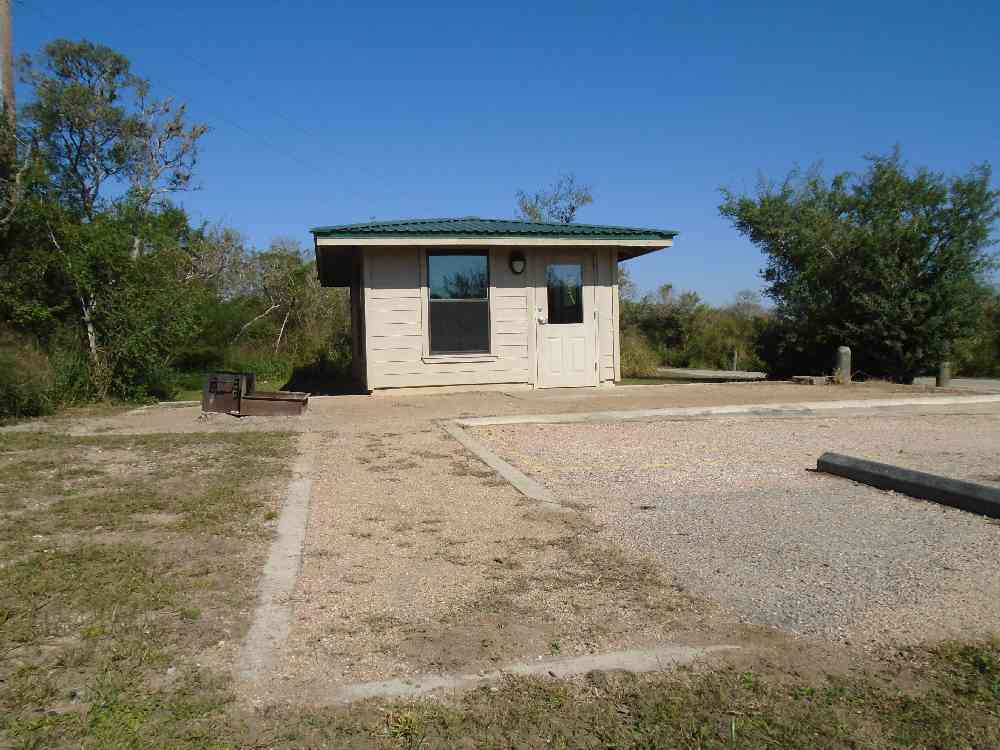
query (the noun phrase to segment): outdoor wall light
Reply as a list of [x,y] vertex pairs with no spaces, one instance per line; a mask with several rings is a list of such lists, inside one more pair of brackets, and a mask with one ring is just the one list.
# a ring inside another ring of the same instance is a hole
[[509,267],[513,274],[518,275],[522,274],[526,267],[526,260],[524,254],[518,250],[511,253],[509,260]]

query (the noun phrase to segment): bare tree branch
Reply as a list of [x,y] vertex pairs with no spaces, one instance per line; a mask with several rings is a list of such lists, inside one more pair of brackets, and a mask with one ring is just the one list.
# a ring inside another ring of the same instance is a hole
[[258,315],[243,325],[239,331],[233,339],[234,344],[250,326],[267,316],[274,311],[280,308],[280,305],[276,304],[272,304],[266,311]]

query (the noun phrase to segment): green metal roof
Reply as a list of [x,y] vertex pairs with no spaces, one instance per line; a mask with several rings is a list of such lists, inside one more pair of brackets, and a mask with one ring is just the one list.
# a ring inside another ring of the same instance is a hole
[[556,239],[655,240],[668,240],[677,235],[676,231],[659,229],[580,224],[543,223],[508,219],[488,219],[476,217],[416,219],[315,227],[310,230],[315,236],[335,238],[394,237],[546,237]]

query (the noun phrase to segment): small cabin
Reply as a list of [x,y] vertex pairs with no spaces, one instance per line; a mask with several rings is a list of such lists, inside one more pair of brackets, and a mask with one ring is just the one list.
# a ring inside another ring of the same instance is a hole
[[465,217],[381,222],[313,228],[318,275],[323,286],[350,287],[354,375],[366,391],[437,386],[517,385],[540,388],[609,386],[620,379],[618,263],[670,246],[677,232],[667,230]]

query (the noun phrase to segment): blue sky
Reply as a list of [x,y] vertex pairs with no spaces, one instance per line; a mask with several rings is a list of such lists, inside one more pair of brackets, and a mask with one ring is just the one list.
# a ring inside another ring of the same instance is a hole
[[578,216],[581,222],[666,227],[681,231],[674,248],[630,263],[639,286],[651,289],[666,281],[722,304],[743,288],[758,288],[762,256],[717,214],[720,186],[752,191],[760,174],[780,178],[792,167],[821,161],[829,171],[863,169],[862,155],[901,145],[908,160],[945,172],[964,171],[974,163],[1000,161],[1000,58],[994,45],[1000,10],[996,4],[837,3],[826,6],[699,3],[520,2],[497,3],[175,2],[14,0],[15,51],[34,52],[53,37],[87,38],[119,49],[160,93],[187,101],[192,117],[210,124],[198,172],[201,189],[180,199],[195,219],[230,223],[260,246],[279,234],[308,242],[310,225],[421,216],[514,216],[516,189],[536,190],[568,172],[593,188],[596,200]]

